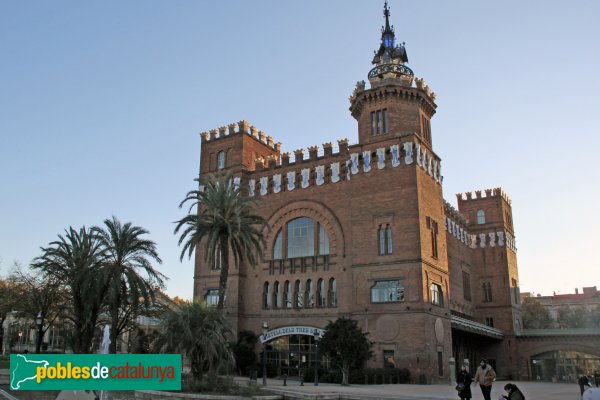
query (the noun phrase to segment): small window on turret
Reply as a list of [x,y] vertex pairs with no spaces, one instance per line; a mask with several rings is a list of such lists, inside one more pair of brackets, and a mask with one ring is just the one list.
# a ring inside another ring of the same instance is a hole
[[225,153],[224,151],[220,151],[217,155],[217,169],[224,169],[225,167]]
[[484,210],[481,209],[477,211],[477,224],[485,224],[485,214]]
[[382,134],[387,133],[388,129],[388,116],[387,109],[382,109],[384,110],[379,110],[371,112],[371,132],[373,136]]

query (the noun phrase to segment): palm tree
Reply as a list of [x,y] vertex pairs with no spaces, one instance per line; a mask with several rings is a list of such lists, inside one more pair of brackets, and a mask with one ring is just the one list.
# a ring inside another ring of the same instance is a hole
[[[204,259],[207,264],[220,269],[218,309],[223,309],[229,269],[229,253],[231,249],[236,268],[244,258],[252,267],[256,265],[265,243],[262,231],[267,222],[255,212],[256,199],[242,194],[239,188],[234,186],[231,181],[231,174],[224,175],[211,175],[202,181],[205,190],[195,190],[188,192],[185,198],[180,204],[180,209],[186,202],[192,202],[187,216],[178,221],[174,233],[182,231],[178,243],[183,246],[180,257],[182,261],[186,253],[190,257],[200,242],[205,238],[204,251]],[[197,207],[198,213],[191,213],[192,209]]]
[[214,377],[223,368],[231,368],[234,364],[233,352],[228,342],[231,331],[221,310],[207,307],[200,303],[192,303],[186,302],[168,311],[164,316],[162,322],[163,328],[157,342],[158,351],[165,353],[178,353],[186,355],[191,360],[192,372],[194,377],[200,378],[204,370],[208,369],[209,373]]
[[106,219],[103,227],[93,227],[93,231],[98,237],[99,242],[106,256],[103,269],[104,277],[108,285],[107,299],[111,322],[110,337],[111,341],[109,351],[112,354],[116,353],[117,338],[121,332],[127,325],[129,315],[120,315],[121,311],[128,307],[135,309],[139,307],[141,299],[147,305],[154,300],[154,293],[156,289],[162,287],[166,277],[154,268],[151,262],[163,263],[156,250],[156,244],[152,241],[141,237],[149,232],[140,227],[128,223],[122,224],[114,215],[111,219]]
[[58,235],[58,240],[51,242],[48,247],[42,248],[42,255],[33,260],[32,267],[41,270],[46,274],[64,285],[68,293],[68,297],[72,303],[72,317],[74,326],[73,341],[73,352],[78,353],[87,353],[91,351],[92,341],[94,337],[94,330],[105,298],[106,288],[106,282],[98,277],[105,255],[95,234],[83,227],[78,231],[71,227],[63,235]]

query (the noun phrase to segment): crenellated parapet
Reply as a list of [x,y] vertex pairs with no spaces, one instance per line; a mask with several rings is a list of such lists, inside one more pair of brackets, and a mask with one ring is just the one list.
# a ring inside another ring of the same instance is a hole
[[468,201],[481,199],[488,198],[500,197],[504,199],[508,204],[511,204],[511,200],[507,194],[503,191],[501,187],[496,187],[498,188],[493,188],[481,190],[477,190],[473,192],[457,193],[456,196],[458,201]]
[[[476,234],[472,234],[468,229],[468,223],[466,217],[445,200],[444,205],[446,229],[448,235],[455,238],[464,245],[473,249],[491,247],[507,247],[515,252],[517,251],[515,238],[512,234],[504,229],[496,229],[485,232],[480,232]],[[493,196],[495,189],[491,191]]]
[[250,136],[259,142],[279,152],[281,149],[281,143],[275,141],[273,137],[268,135],[263,131],[252,125],[248,121],[242,120],[238,122],[200,133],[202,143],[210,142],[214,142],[224,138],[230,137],[243,134]]
[[412,165],[419,168],[440,186],[442,181],[440,162],[437,156],[428,152],[418,141],[408,141],[386,146],[362,146],[358,145],[348,146],[348,139],[338,140],[338,147],[336,152],[330,142],[323,145],[324,153],[331,151],[330,155],[316,156],[319,151],[318,145],[309,147],[309,158],[305,160],[304,149],[299,149],[294,152],[294,160],[289,152],[281,153],[281,163],[277,164],[277,157],[258,157],[254,162],[255,170],[247,172],[243,183],[240,175],[235,178],[238,184],[246,187],[250,196],[258,195],[263,196],[339,183],[353,180],[354,176],[360,174],[373,174],[377,171],[389,168],[404,168]]

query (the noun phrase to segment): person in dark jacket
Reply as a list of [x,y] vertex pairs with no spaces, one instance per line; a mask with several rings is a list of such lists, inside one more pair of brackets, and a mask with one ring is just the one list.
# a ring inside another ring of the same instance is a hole
[[588,378],[585,374],[583,374],[578,378],[577,383],[579,384],[582,397],[587,385],[591,387],[591,385]]
[[464,388],[460,391],[458,391],[458,395],[461,400],[469,400],[472,398],[471,387],[472,379],[470,375],[465,366],[463,366],[457,377],[457,384],[462,384]]
[[502,396],[506,399],[511,400],[525,400],[525,397],[518,387],[515,384],[509,383],[504,386],[504,389],[507,393],[507,395]]

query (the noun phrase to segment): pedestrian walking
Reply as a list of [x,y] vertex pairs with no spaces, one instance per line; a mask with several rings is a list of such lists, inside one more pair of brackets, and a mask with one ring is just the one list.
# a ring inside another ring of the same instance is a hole
[[581,396],[583,396],[583,394],[587,386],[591,387],[591,384],[588,378],[585,374],[581,374],[577,380],[578,386],[579,384]]
[[492,384],[496,377],[496,375],[492,367],[488,363],[486,359],[482,359],[478,368],[475,375],[474,382],[479,384],[484,398],[484,400],[491,400],[491,394]]
[[456,379],[457,383],[456,390],[457,388],[459,398],[462,400],[470,400],[472,397],[471,388],[472,378],[467,370],[466,366],[463,366]]

